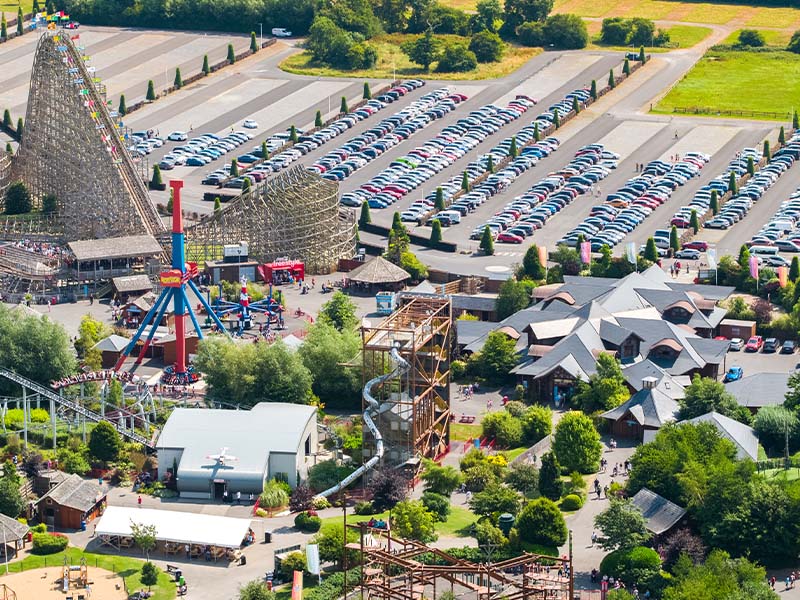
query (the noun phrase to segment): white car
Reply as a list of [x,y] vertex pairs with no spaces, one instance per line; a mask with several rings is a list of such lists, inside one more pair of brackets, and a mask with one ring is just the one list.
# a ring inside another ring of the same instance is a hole
[[730,350],[733,351],[739,351],[743,349],[744,343],[743,339],[739,338],[732,338],[731,341],[730,346]]
[[187,141],[188,137],[186,133],[181,131],[175,131],[170,133],[167,139],[171,141]]
[[258,123],[254,120],[250,119],[246,119],[243,124],[243,127],[249,129],[257,129],[258,127]]
[[273,28],[271,31],[272,35],[276,37],[290,37],[292,36],[292,32],[284,28]]

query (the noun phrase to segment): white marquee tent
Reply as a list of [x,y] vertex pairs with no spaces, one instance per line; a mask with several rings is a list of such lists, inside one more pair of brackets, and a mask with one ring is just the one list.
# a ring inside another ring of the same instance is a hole
[[246,519],[207,515],[184,512],[137,508],[119,507],[109,506],[105,511],[96,526],[95,535],[102,538],[131,537],[131,523],[156,526],[156,539],[160,541],[227,548],[240,548],[252,522]]

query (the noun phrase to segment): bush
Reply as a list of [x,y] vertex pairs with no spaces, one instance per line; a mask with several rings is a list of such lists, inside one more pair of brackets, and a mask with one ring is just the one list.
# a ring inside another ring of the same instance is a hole
[[525,22],[517,30],[518,39],[521,44],[531,47],[535,47],[544,46],[545,42],[544,31],[544,24],[540,22]]
[[570,494],[565,496],[561,502],[561,509],[567,511],[574,511],[580,509],[583,505],[584,502],[582,497],[576,494]]
[[421,498],[422,502],[426,509],[434,515],[437,521],[446,522],[450,512],[450,499],[446,496],[432,492],[424,492]]
[[439,60],[436,70],[438,72],[465,72],[473,70],[477,68],[478,61],[476,55],[464,44],[457,43],[446,46]]
[[484,30],[472,36],[469,46],[469,50],[473,52],[480,63],[497,62],[501,60],[504,52],[504,44],[500,37],[495,33]]
[[302,572],[306,570],[306,559],[305,554],[298,552],[292,552],[281,561],[281,572],[285,579],[291,581],[293,576],[293,571],[300,571]]
[[503,448],[514,448],[521,445],[523,437],[523,426],[521,420],[513,417],[510,413],[505,412],[490,413],[482,420],[482,436],[489,438],[494,438],[496,446]]
[[304,532],[311,533],[315,533],[320,530],[322,522],[321,518],[315,515],[310,514],[307,512],[302,512],[295,517],[294,523],[296,528]]
[[740,46],[753,47],[761,47],[765,45],[765,39],[762,33],[756,30],[748,29],[742,29],[739,34],[738,39],[738,43]]
[[558,547],[564,544],[567,538],[567,527],[561,512],[554,502],[546,498],[539,498],[528,503],[523,509],[518,518],[516,526],[521,540],[526,542]]
[[466,373],[466,363],[461,360],[453,360],[450,365],[450,374],[452,379],[458,381],[464,377]]
[[355,504],[354,511],[355,515],[371,515],[375,514],[374,508],[371,502],[367,501],[360,501]]
[[800,30],[794,32],[788,44],[786,50],[795,53],[800,53]]
[[544,25],[544,39],[546,43],[560,49],[579,49],[584,48],[588,45],[589,39],[588,33],[585,22],[579,16],[572,14],[557,14],[548,17]]
[[64,534],[36,533],[32,537],[33,541],[32,554],[45,555],[54,554],[62,551],[67,547],[69,540]]
[[315,510],[322,510],[326,508],[331,508],[331,503],[327,498],[323,497],[315,497],[312,501],[312,505]]
[[646,588],[651,586],[653,581],[659,574],[661,566],[661,560],[659,554],[651,548],[638,546],[626,551],[620,550],[613,551],[603,558],[600,565],[600,574],[629,582],[637,582],[640,588]]

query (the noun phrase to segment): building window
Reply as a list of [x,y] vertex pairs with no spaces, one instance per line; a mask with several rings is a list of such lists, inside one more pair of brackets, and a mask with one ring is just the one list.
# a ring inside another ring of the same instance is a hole
[[275,473],[274,478],[277,481],[288,483],[289,482],[288,478],[288,474],[284,472]]
[[311,446],[310,433],[309,436],[306,438],[304,446],[305,446],[305,455],[307,456],[311,454]]

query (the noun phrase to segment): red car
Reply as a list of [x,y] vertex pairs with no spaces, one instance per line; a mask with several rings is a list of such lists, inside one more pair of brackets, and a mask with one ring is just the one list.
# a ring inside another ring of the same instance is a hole
[[708,247],[708,243],[704,241],[696,240],[682,245],[682,249],[692,249],[702,251],[707,251]]
[[520,244],[523,242],[523,238],[517,235],[505,232],[498,234],[497,240],[498,242],[513,243]]
[[762,336],[753,336],[749,338],[745,346],[745,352],[758,352],[762,347],[764,343]]

